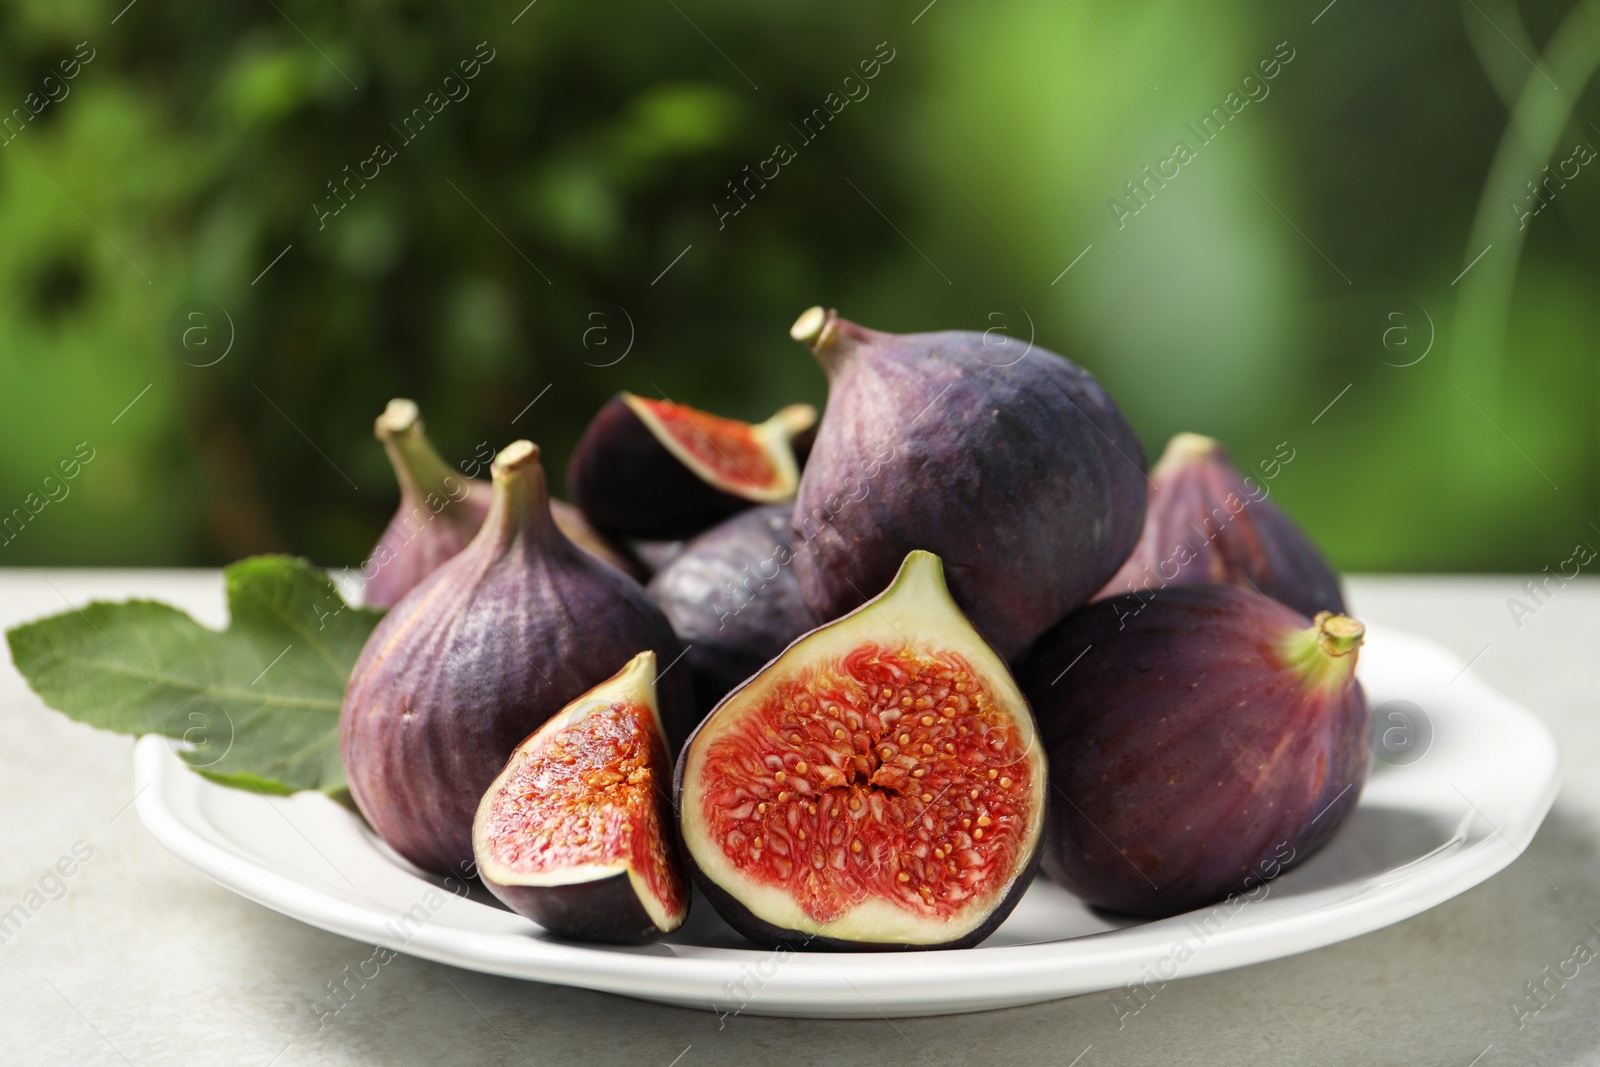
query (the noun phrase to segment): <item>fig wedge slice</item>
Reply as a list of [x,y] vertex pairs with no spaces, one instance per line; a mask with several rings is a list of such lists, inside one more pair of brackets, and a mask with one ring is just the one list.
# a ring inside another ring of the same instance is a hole
[[844,617],[804,635],[716,707],[684,747],[675,776],[675,802],[690,872],[715,908],[736,929],[757,943],[801,949],[923,949],[967,947],[986,938],[1013,908],[1034,874],[1045,806],[1046,762],[1028,705],[1001,660],[951,601],[938,556],[913,550],[886,591]]
[[633,658],[619,673],[569,704],[519,745],[483,797],[472,829],[477,872],[487,888],[515,912],[531,918],[559,937],[622,944],[644,943],[680,927],[689,912],[689,886],[677,853],[668,790],[670,764],[655,694],[656,659],[649,650]]
[[808,404],[788,405],[763,423],[752,424],[719,416],[667,400],[653,400],[622,391],[597,414],[574,450],[568,473],[568,489],[589,521],[604,532],[646,539],[686,538],[749,506],[792,500],[799,482],[799,469],[791,441],[815,425],[818,412]]

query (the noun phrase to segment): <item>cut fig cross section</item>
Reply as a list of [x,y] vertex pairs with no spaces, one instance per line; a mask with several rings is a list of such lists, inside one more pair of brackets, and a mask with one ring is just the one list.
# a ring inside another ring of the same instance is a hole
[[483,883],[513,910],[534,920],[558,937],[627,944],[646,942],[680,927],[688,912],[690,891],[677,852],[668,789],[670,764],[655,695],[656,660],[653,651],[636,655],[621,672],[569,704],[520,745],[482,799],[473,828],[474,855]]
[[800,474],[792,440],[815,426],[817,411],[807,403],[786,406],[766,421],[754,424],[726,418],[663,399],[653,400],[622,391],[597,414],[575,448],[568,472],[568,488],[590,522],[605,532],[647,539],[674,539],[692,536],[746,507],[792,500]]
[[691,874],[729,924],[759,944],[825,949],[965,948],[986,938],[1014,907],[1034,872],[1045,802],[1046,765],[1029,707],[999,658],[950,600],[938,556],[914,550],[888,589],[847,616],[805,635],[717,706],[685,747],[677,768],[676,803]]
[[799,476],[789,439],[816,422],[816,410],[809,405],[790,405],[763,423],[752,424],[726,418],[666,400],[654,400],[624,393],[622,399],[659,442],[692,472],[713,488],[760,504],[792,499]]

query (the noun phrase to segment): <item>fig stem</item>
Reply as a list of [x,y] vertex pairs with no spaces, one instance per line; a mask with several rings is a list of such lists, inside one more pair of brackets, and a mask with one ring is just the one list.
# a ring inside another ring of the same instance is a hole
[[781,430],[785,441],[811,428],[817,422],[817,409],[813,406],[804,402],[785,406],[767,420],[767,425]]
[[531,464],[538,464],[541,457],[540,448],[530,441],[524,439],[516,441],[502,449],[497,455],[493,465],[496,470],[516,470]]
[[431,494],[441,494],[453,501],[461,496],[459,487],[466,479],[456,473],[439,454],[425,435],[423,422],[417,405],[409,399],[397,398],[390,401],[385,410],[375,421],[374,434],[383,444],[399,481],[403,497],[419,501]]
[[1365,626],[1354,618],[1325,611],[1319,613],[1315,620],[1318,642],[1323,651],[1334,657],[1341,657],[1356,651],[1364,640]]
[[498,538],[504,546],[512,542],[520,531],[544,531],[551,528],[548,491],[539,447],[528,440],[519,440],[501,449],[491,465],[493,496],[489,513],[479,534],[479,538]]
[[800,343],[815,347],[831,320],[830,314],[822,306],[813,306],[802,313],[791,327],[790,336]]
[[1290,631],[1282,648],[1288,663],[1298,667],[1313,683],[1337,681],[1345,685],[1351,681],[1365,633],[1365,625],[1350,617],[1325,611],[1317,614],[1310,629]]

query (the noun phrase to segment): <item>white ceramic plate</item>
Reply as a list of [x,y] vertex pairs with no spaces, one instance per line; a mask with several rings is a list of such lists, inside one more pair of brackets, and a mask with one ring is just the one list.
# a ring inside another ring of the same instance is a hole
[[[1348,939],[1410,917],[1480,883],[1516,859],[1531,840],[1558,791],[1559,758],[1553,737],[1536,717],[1482,685],[1452,654],[1411,635],[1373,629],[1361,658],[1360,675],[1384,728],[1416,731],[1410,754],[1376,763],[1358,807],[1325,850],[1243,899],[1153,923],[1117,920],[1091,911],[1041,876],[997,934],[974,950],[878,954],[793,954],[754,949],[734,933],[698,898],[687,926],[662,942],[635,949],[549,941],[537,925],[497,906],[485,894],[418,874],[393,856],[354,815],[319,793],[269,798],[212,784],[187,769],[164,737],[146,736],[136,746],[139,815],[166,848],[223,885],[257,902],[322,929],[428,959],[488,973],[584,987],[706,1010],[800,1017],[890,1017],[974,1011],[1025,1004],[1151,980],[1193,976],[1281,957]],[[1394,720],[1382,705],[1397,698],[1412,701],[1424,714]]]

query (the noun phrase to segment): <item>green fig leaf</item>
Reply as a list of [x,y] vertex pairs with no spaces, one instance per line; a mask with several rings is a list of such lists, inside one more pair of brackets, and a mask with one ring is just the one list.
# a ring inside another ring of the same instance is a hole
[[306,561],[284,556],[259,556],[235,563],[224,570],[230,624],[225,631],[210,630],[175,608],[155,601],[100,602],[10,629],[7,636],[14,664],[33,690],[51,707],[90,726],[136,735],[156,733],[183,740],[182,758],[211,780],[259,792],[282,793],[314,788],[337,794],[346,786],[338,748],[339,712],[346,684],[360,651],[382,613],[348,606],[325,574]]

